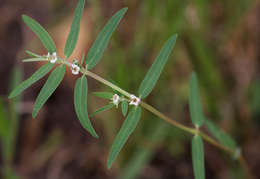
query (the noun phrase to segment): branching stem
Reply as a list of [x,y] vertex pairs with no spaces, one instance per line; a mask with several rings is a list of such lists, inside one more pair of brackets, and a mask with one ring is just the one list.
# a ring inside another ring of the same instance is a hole
[[[212,145],[220,149],[225,151],[230,154],[235,159],[236,151],[223,145],[219,143],[214,139],[205,133],[195,128],[188,127],[180,123],[179,122],[168,117],[156,109],[152,106],[142,101],[140,103],[141,106],[152,113],[165,121],[170,124],[193,135],[196,135],[199,131],[199,133],[203,139]],[[110,82],[106,80],[94,73],[82,67],[80,71],[81,73],[94,79],[108,86],[124,95],[129,98],[131,94],[124,90]],[[244,169],[249,179],[253,179],[255,178],[251,173],[247,164],[242,154],[240,154],[237,158],[241,165]],[[71,66],[71,63],[64,59],[60,59],[62,63]]]

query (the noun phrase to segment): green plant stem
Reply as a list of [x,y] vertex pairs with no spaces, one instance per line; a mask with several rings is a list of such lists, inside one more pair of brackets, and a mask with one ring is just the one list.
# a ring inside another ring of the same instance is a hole
[[94,73],[93,73],[89,71],[88,72],[87,70],[86,75],[91,77],[104,84],[110,87],[124,95],[129,98],[130,98],[130,93],[129,93],[126,91],[122,89],[110,82],[102,78]]
[[[176,127],[194,135],[197,133],[197,129],[189,127],[186,126],[174,120],[173,120],[162,113],[150,105],[142,101],[140,103],[141,106],[152,113],[165,121],[170,124]],[[199,131],[199,133],[203,139],[212,145],[218,148],[227,152],[233,156],[235,155],[235,151],[229,148],[224,146],[219,143],[214,139],[203,132]],[[130,96],[130,94],[122,89],[99,76],[89,71],[87,71],[86,75],[91,77],[100,82],[114,89],[128,97]],[[238,159],[242,167],[243,167],[249,178],[253,179],[254,178],[250,172],[249,168],[243,156],[241,154]]]
[[[168,117],[150,105],[142,101],[140,101],[140,105],[144,108],[168,123],[193,135],[195,135],[199,133],[203,139],[212,145],[231,154],[232,157],[234,157],[236,153],[236,151],[224,146],[208,135],[198,129],[194,128],[188,127]],[[129,98],[131,94],[117,86],[94,73],[89,71],[85,68],[81,68],[80,72],[87,76],[89,76],[94,79],[108,86],[124,95]],[[247,164],[241,153],[237,158],[241,165],[244,169],[249,179],[253,179],[255,178],[251,173]],[[71,67],[71,63],[65,60],[61,59],[61,63],[63,63]]]
[[[194,135],[197,133],[197,129],[189,127],[186,126],[174,120],[173,120],[162,113],[150,105],[142,101],[140,103],[141,106],[155,115],[164,120],[168,123],[172,125],[185,131]],[[130,94],[122,89],[106,80],[99,76],[89,71],[88,70],[85,74],[106,85],[129,97],[130,95]],[[200,131],[199,132],[200,134],[203,138],[205,140],[211,144],[221,149],[233,154],[236,152],[233,150],[222,145],[212,138],[206,134]]]

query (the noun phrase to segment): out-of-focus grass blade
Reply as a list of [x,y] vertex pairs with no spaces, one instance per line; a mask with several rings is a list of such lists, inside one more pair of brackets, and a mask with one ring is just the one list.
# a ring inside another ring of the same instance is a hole
[[47,50],[51,53],[56,52],[56,46],[54,42],[48,33],[40,24],[30,17],[26,15],[22,15],[22,18],[23,20],[26,24],[39,38]]
[[197,78],[195,72],[193,72],[192,75],[190,82],[190,88],[189,105],[191,118],[192,122],[195,126],[200,127],[204,122],[204,117],[201,104],[199,90]]
[[20,179],[20,177],[18,177],[14,170],[11,168],[7,166],[5,166],[4,169],[3,174],[5,179]]
[[167,40],[162,48],[154,62],[146,75],[139,88],[138,92],[141,98],[144,98],[148,96],[154,87],[159,78],[160,75],[162,71],[173,48],[176,42],[177,36],[176,34],[171,37],[171,38]]
[[5,140],[7,138],[10,124],[10,121],[7,119],[6,114],[4,107],[3,101],[1,97],[0,99],[0,136],[1,140]]
[[34,73],[31,77],[24,81],[15,88],[11,93],[8,98],[12,98],[17,96],[18,95],[33,84],[34,83],[39,80],[43,77],[52,69],[53,65],[54,64],[48,63],[44,65]]
[[40,58],[41,58],[41,56],[28,50],[26,50],[26,53],[31,56],[33,57]]
[[112,99],[113,97],[113,93],[109,92],[93,92],[93,96],[94,95],[100,98],[108,99]]
[[32,115],[34,119],[41,108],[52,94],[54,92],[61,82],[65,74],[65,66],[64,64],[57,67],[52,71],[52,72],[48,78],[46,82],[42,88],[35,102],[34,108],[32,114]]
[[192,157],[193,169],[195,177],[195,179],[205,179],[205,170],[204,157],[204,153],[203,142],[201,136],[197,135],[193,137],[192,142]]
[[207,120],[205,120],[205,123],[210,133],[223,145],[234,150],[237,148],[236,142],[226,133],[223,131],[211,121]]
[[87,83],[87,79],[85,76],[81,76],[76,82],[75,88],[74,91],[74,104],[75,110],[80,122],[84,129],[85,129],[94,137],[98,138],[98,136],[93,127],[88,116],[87,107],[87,94],[88,90]]
[[24,59],[23,62],[30,62],[43,61],[48,61],[47,58],[41,57],[36,57],[38,58],[34,58]]
[[115,30],[123,16],[126,13],[127,9],[128,8],[123,8],[114,15],[105,26],[99,34],[97,38],[89,51],[85,61],[86,64],[88,69],[90,69],[92,68],[98,63],[102,56],[104,51],[107,46],[112,34]]
[[135,107],[137,108],[132,108],[124,122],[119,132],[116,137],[114,142],[112,146],[108,157],[107,166],[109,169],[112,165],[112,164],[123,147],[129,137],[132,133],[136,127],[138,123],[141,116],[141,108],[139,107]]
[[78,35],[80,30],[80,23],[82,16],[84,8],[85,0],[79,0],[74,16],[70,31],[70,32],[68,36],[65,47],[64,53],[67,58],[69,58],[74,50],[78,39]]
[[90,117],[92,117],[98,113],[108,110],[115,106],[115,105],[111,103],[98,109],[89,116]]
[[122,175],[118,178],[123,179],[133,179],[137,178],[138,175],[146,165],[148,163],[152,160],[154,152],[155,152],[154,149],[163,138],[165,138],[169,128],[168,129],[169,126],[162,122],[157,122],[153,124],[153,126],[149,132],[149,137],[147,137],[148,141],[144,142],[148,142],[149,146],[148,148],[145,144],[142,148],[138,147],[139,149],[131,156],[129,161],[124,168],[122,172]]
[[[6,138],[3,139],[2,151],[3,153],[3,159],[6,164],[13,162],[15,156],[17,140],[17,136],[19,127],[19,118],[18,109],[21,98],[22,97],[18,96],[8,101],[9,105],[8,106],[8,126],[8,132]],[[19,66],[18,66],[14,68],[13,68],[9,85],[9,91],[19,84],[21,81],[23,77],[23,72]]]
[[121,106],[123,116],[126,116],[128,109],[128,102],[126,101],[122,101]]

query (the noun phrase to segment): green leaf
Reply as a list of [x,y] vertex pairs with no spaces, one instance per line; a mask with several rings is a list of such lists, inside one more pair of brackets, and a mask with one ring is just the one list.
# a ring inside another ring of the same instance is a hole
[[128,109],[128,102],[126,101],[122,101],[121,106],[123,116],[126,116]]
[[57,67],[55,68],[50,75],[47,80],[36,99],[34,107],[32,114],[32,115],[34,119],[37,115],[37,114],[41,108],[52,94],[54,92],[61,82],[65,74],[65,66],[64,64]]
[[17,96],[18,95],[33,84],[34,83],[39,80],[43,77],[51,70],[54,65],[50,63],[48,63],[44,65],[34,73],[31,77],[24,81],[14,89],[11,93],[8,98],[12,98]]
[[109,99],[111,100],[112,99],[114,94],[110,92],[93,92],[93,96],[94,95],[100,98]]
[[4,108],[4,104],[2,98],[0,98],[0,138],[2,141],[2,142],[7,139],[10,126],[10,120],[6,117],[6,115],[7,117],[6,112]]
[[141,108],[139,107],[134,107],[136,108],[132,108],[130,112],[124,122],[118,134],[117,135],[113,144],[110,151],[107,164],[107,165],[109,169],[116,158],[120,151],[123,147],[129,137],[132,133],[136,127],[138,123],[141,116]]
[[83,54],[81,58],[81,60],[80,64],[83,65],[84,60],[85,56],[85,54]]
[[194,73],[193,71],[192,76],[190,82],[190,89],[189,104],[191,119],[193,124],[198,127],[202,126],[204,122],[204,117],[202,108],[200,98],[198,83],[196,75],[195,71]]
[[176,34],[166,41],[158,55],[147,74],[146,75],[139,88],[138,92],[141,98],[144,98],[148,96],[154,87],[159,78],[160,75],[164,67],[171,52],[176,42],[177,36]]
[[[12,69],[11,76],[11,77],[9,81],[8,90],[9,92],[13,89],[17,87],[22,81],[23,77],[23,71],[20,66],[16,66]],[[11,100],[10,102],[15,106],[17,106],[21,99],[21,97],[18,97],[17,95],[17,97]],[[16,107],[15,108],[16,111]]]
[[39,55],[28,50],[26,50],[26,53],[31,56],[33,57],[39,58],[43,57]]
[[70,31],[70,32],[68,36],[65,47],[64,53],[67,58],[69,58],[74,50],[78,39],[78,35],[80,30],[80,23],[82,16],[84,8],[85,0],[79,0],[74,16]]
[[205,179],[205,174],[204,153],[203,142],[201,136],[197,135],[193,137],[192,142],[192,157],[193,169],[195,177],[195,179]]
[[102,56],[104,51],[107,46],[112,34],[115,30],[123,16],[126,13],[127,9],[128,8],[123,8],[114,15],[105,26],[99,34],[97,38],[94,43],[90,49],[86,58],[85,62],[87,65],[87,69],[91,69],[92,68],[98,63]]
[[84,76],[83,76],[77,80],[76,83],[74,91],[74,105],[77,116],[80,122],[84,129],[86,129],[93,137],[98,138],[98,136],[93,127],[88,116],[87,107],[87,93],[88,89],[87,84],[87,78]]
[[48,61],[47,58],[41,57],[36,57],[38,58],[34,58],[24,59],[23,62],[30,62],[43,61]]
[[27,25],[39,38],[47,50],[51,53],[56,52],[56,46],[54,42],[48,33],[40,24],[30,17],[25,15],[22,15],[22,18],[23,20]]
[[115,105],[111,103],[98,109],[89,116],[92,117],[98,113],[108,110],[115,106]]
[[234,150],[237,148],[236,142],[226,133],[223,131],[211,121],[207,120],[205,120],[205,123],[210,133],[223,145]]

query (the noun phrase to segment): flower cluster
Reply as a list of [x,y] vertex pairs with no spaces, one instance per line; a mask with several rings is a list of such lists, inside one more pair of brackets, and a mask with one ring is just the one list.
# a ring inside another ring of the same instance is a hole
[[130,98],[131,100],[129,104],[132,105],[138,106],[140,102],[140,98],[139,98],[134,95],[130,95]]
[[72,63],[71,66],[72,74],[77,75],[78,75],[80,71],[80,66],[79,68],[78,62],[75,58],[73,61],[73,65]]
[[[129,105],[133,105],[138,106],[140,102],[140,98],[139,98],[134,95],[130,95],[130,100]],[[112,101],[114,105],[118,106],[118,105],[120,101],[120,97],[116,94],[114,94],[112,98]]]
[[58,59],[56,51],[55,53],[54,51],[51,55],[48,51],[47,58],[47,60],[51,62],[49,63],[55,63],[57,60]]

